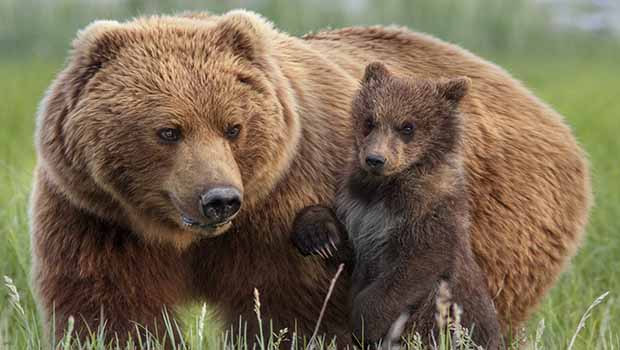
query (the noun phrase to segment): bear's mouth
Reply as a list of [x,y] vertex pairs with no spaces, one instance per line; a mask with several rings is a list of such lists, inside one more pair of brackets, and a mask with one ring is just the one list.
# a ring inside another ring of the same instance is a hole
[[186,229],[192,229],[190,230],[201,232],[210,236],[214,235],[218,235],[222,233],[227,231],[227,227],[231,224],[232,220],[237,216],[238,212],[233,215],[222,222],[216,223],[204,223],[198,220],[193,218],[189,215],[185,213],[185,211],[181,209],[180,201],[171,193],[166,192],[165,196],[170,199],[172,203],[177,210],[180,215],[181,226]]
[[218,223],[208,224],[202,223],[189,217],[185,215],[181,215],[181,219],[184,226],[190,228],[199,228],[205,230],[214,230],[222,227],[226,225],[230,224],[234,216],[225,221]]

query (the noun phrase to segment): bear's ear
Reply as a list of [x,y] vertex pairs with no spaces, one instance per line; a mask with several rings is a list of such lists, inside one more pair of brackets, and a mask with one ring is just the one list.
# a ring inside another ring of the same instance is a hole
[[119,22],[113,21],[95,21],[79,32],[72,44],[72,52],[70,56],[69,64],[65,72],[65,80],[63,86],[63,92],[68,99],[68,103],[70,108],[74,107],[81,92],[88,82],[103,65],[113,59],[118,53],[126,41],[122,38],[122,26]]
[[453,78],[439,84],[439,90],[442,97],[455,104],[458,104],[461,100],[467,93],[471,84],[471,79],[467,77],[456,77],[458,78]]
[[365,70],[364,75],[361,82],[365,85],[369,84],[373,82],[378,82],[390,76],[390,72],[384,64],[380,62],[373,62],[368,64]]
[[234,54],[253,62],[267,54],[269,46],[270,38],[274,31],[273,25],[259,15],[249,11],[241,10],[234,10],[223,15],[215,25],[215,37],[217,46],[230,48]]

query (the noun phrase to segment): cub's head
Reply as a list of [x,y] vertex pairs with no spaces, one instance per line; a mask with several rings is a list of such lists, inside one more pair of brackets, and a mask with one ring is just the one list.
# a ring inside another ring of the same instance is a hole
[[198,15],[141,18],[125,23],[106,21],[95,22],[79,33],[66,68],[57,78],[43,102],[38,122],[37,145],[40,162],[40,172],[77,206],[93,214],[127,226],[148,239],[173,242],[183,247],[196,238],[219,235],[229,229],[239,213],[254,206],[266,197],[286,170],[296,151],[300,130],[289,85],[271,54],[273,39],[280,34],[258,15],[242,11],[235,11],[221,16]]
[[446,155],[454,150],[461,137],[462,118],[457,109],[460,101],[466,94],[469,84],[469,79],[464,77],[447,80],[421,80],[395,76],[381,63],[371,63],[366,68],[360,90],[354,99],[352,107],[353,118],[356,126],[355,142],[360,168],[369,174],[377,176],[389,176],[417,166],[431,167],[444,159]]

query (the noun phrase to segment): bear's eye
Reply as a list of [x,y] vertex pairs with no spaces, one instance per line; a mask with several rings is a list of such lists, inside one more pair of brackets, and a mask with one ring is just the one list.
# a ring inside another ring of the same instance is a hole
[[226,138],[230,140],[234,140],[239,136],[241,128],[241,125],[237,124],[236,124],[232,126],[231,126],[226,130],[225,134]]
[[179,129],[173,128],[163,128],[158,130],[158,135],[160,139],[168,143],[174,143],[178,142],[181,138],[181,133]]
[[407,122],[401,126],[401,130],[400,130],[403,135],[407,135],[408,136],[413,134],[415,130],[414,124]]

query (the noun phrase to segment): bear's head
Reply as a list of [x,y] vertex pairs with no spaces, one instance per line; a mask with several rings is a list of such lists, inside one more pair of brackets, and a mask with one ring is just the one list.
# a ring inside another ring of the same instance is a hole
[[353,119],[356,126],[355,135],[355,146],[360,169],[371,175],[382,176],[390,176],[420,166],[429,169],[435,164],[442,161],[446,155],[453,151],[461,139],[462,117],[457,109],[460,102],[467,92],[470,81],[466,77],[432,80],[401,77],[393,75],[383,64],[375,62],[368,65],[361,83],[361,87],[353,102],[352,109]]
[[147,239],[172,242],[184,247],[196,238],[219,235],[227,230],[238,212],[256,206],[268,195],[287,169],[295,153],[300,135],[300,128],[290,87],[272,53],[274,44],[280,34],[264,19],[250,12],[234,11],[220,16],[197,15],[141,18],[125,23],[98,20],[79,33],[66,67],[53,84],[42,104],[38,120],[37,143],[41,171],[71,202],[91,214],[127,226]]

